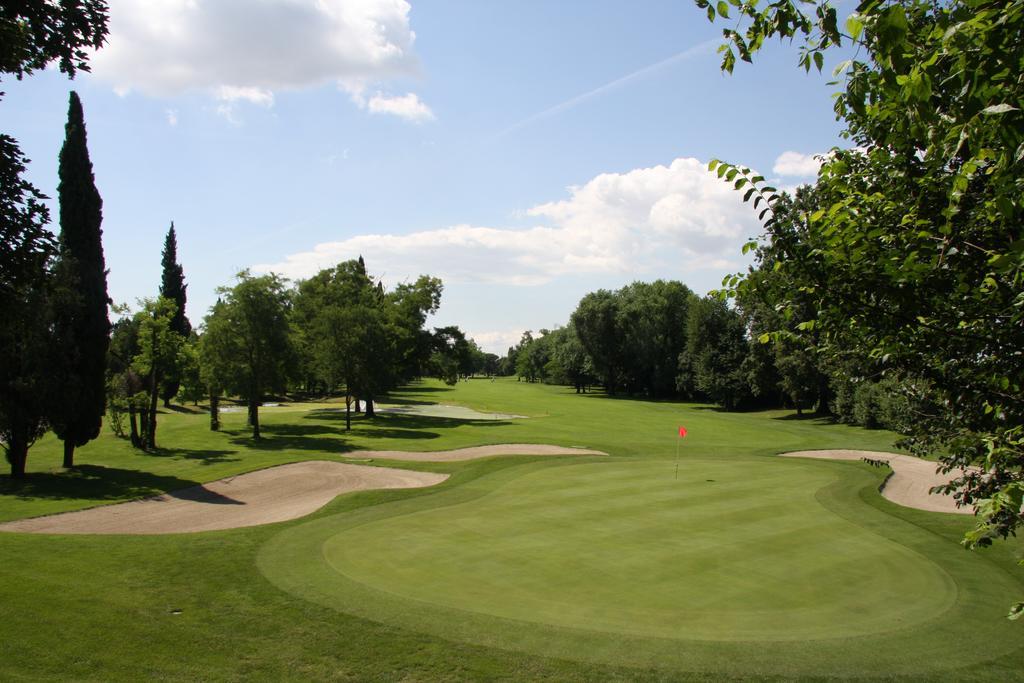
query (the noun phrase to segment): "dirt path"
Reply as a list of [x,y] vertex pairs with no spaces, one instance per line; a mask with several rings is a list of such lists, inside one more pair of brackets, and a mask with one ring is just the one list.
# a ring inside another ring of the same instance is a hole
[[341,494],[359,490],[413,488],[435,485],[447,479],[448,475],[389,468],[321,461],[309,461],[268,468],[141,500],[0,524],[0,531],[65,534],[161,534],[217,530],[258,525],[294,519],[314,512]]
[[959,475],[955,471],[945,475],[937,472],[935,463],[904,455],[869,451],[849,450],[821,450],[793,452],[781,454],[786,457],[793,457],[840,460],[858,460],[865,458],[889,462],[894,474],[889,478],[881,492],[884,497],[895,503],[905,506],[930,511],[960,514],[974,514],[973,507],[957,507],[954,499],[950,495],[930,493],[930,488],[948,483]]
[[540,444],[500,444],[431,452],[379,451],[366,450],[344,453],[343,457],[355,459],[383,459],[413,461],[440,462],[460,461],[502,455],[608,455],[601,451],[572,447],[574,448]]

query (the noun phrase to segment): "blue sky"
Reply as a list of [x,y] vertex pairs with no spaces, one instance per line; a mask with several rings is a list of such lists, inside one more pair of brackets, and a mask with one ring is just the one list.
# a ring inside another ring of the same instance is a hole
[[489,350],[503,352],[524,330],[562,325],[586,292],[659,277],[682,280],[701,295],[744,264],[739,246],[759,231],[752,210],[703,168],[712,156],[748,165],[790,187],[814,178],[813,155],[840,143],[826,74],[803,73],[794,46],[769,46],[753,66],[740,64],[732,77],[720,73],[716,51],[721,29],[689,2],[541,2],[338,0],[111,0],[110,43],[93,58],[93,72],[70,81],[53,69],[3,84],[3,130],[17,138],[31,160],[29,178],[48,195],[56,196],[56,168],[70,88],[82,96],[97,184],[104,200],[104,245],[113,300],[130,303],[157,292],[163,236],[173,219],[189,290],[188,316],[198,324],[216,295],[244,267],[300,278],[359,253],[388,286],[426,272],[445,280],[445,297],[433,324],[458,324]]

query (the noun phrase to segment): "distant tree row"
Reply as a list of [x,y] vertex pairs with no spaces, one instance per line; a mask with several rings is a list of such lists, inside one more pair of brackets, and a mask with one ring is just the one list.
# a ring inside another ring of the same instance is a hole
[[[525,381],[572,385],[578,394],[600,385],[608,394],[660,398],[673,397],[709,401],[728,409],[783,406],[835,415],[839,420],[871,427],[897,427],[906,417],[908,404],[899,391],[899,380],[870,373],[864,365],[843,365],[819,356],[811,335],[778,335],[787,322],[774,305],[770,284],[776,283],[771,255],[759,253],[757,265],[749,274],[763,285],[740,296],[733,308],[716,296],[699,297],[682,283],[673,281],[637,282],[615,291],[599,290],[582,298],[567,325],[553,330],[527,331],[499,362],[500,374],[515,375]],[[793,221],[801,215],[797,208],[809,190],[801,190],[796,200],[786,197]]]

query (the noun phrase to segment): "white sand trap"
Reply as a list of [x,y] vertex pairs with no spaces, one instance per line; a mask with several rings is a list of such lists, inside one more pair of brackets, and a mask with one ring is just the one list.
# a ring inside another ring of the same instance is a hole
[[781,454],[786,457],[844,460],[858,460],[866,458],[888,462],[893,471],[881,492],[884,497],[893,502],[905,506],[929,511],[962,514],[974,514],[973,506],[957,507],[956,502],[951,495],[930,492],[931,488],[946,484],[962,474],[956,470],[944,475],[938,472],[936,463],[905,455],[869,451],[851,450],[820,450],[793,452]]
[[436,485],[449,477],[445,474],[321,461],[310,461],[272,467],[141,500],[0,524],[0,531],[64,534],[161,534],[218,530],[259,525],[298,518],[314,512],[341,494],[359,490],[414,488]]
[[605,452],[578,447],[571,448],[540,444],[498,444],[465,448],[454,450],[427,452],[383,451],[366,450],[343,453],[343,457],[357,459],[387,459],[411,461],[443,462],[460,461],[502,455],[545,455],[549,456],[570,455],[608,455]]
[[[490,420],[528,419],[527,416],[508,413],[497,413],[481,412],[468,407],[437,404],[396,404],[374,403],[374,408],[377,413],[384,413],[464,420]],[[345,408],[313,408],[312,413],[345,413]]]
[[493,413],[481,412],[468,407],[437,404],[375,404],[375,408],[378,412],[466,420],[492,420],[527,419],[526,416],[507,413]]

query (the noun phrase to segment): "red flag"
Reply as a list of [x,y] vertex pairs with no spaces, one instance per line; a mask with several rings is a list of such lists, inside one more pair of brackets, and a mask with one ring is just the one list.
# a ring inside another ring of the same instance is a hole
[[680,438],[684,437],[687,435],[687,431],[685,427],[681,426],[679,428],[679,434]]

